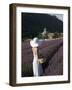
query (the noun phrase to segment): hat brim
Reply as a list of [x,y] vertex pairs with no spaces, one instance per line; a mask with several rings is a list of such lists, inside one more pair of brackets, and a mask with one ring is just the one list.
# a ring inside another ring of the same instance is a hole
[[31,41],[30,42],[31,47],[38,47],[39,46],[37,42]]

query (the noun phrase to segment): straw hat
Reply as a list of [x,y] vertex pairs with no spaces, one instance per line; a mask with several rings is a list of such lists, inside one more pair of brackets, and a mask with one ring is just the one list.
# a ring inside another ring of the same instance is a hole
[[32,47],[38,47],[39,46],[38,39],[36,36],[34,39],[30,41],[31,48]]

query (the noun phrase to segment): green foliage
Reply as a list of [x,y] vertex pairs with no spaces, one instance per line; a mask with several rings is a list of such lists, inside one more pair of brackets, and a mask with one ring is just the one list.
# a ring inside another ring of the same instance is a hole
[[48,39],[48,35],[46,33],[43,37],[44,39]]
[[43,39],[41,32],[37,37],[40,39]]
[[55,32],[53,36],[53,38],[58,38],[59,37],[59,33],[57,32]]
[[63,33],[59,33],[59,37],[63,37]]
[[40,39],[48,39],[48,34],[46,34],[42,35],[41,32],[37,37]]

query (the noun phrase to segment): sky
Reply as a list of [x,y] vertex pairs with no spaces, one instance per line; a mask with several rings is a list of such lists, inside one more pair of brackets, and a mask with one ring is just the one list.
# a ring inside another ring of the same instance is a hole
[[56,16],[59,20],[63,21],[63,14],[52,14],[50,15]]

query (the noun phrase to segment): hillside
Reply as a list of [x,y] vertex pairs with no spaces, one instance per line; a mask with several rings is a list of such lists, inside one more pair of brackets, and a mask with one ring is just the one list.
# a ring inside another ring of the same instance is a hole
[[[47,75],[62,75],[63,73],[63,40],[61,39],[58,40],[54,40],[46,41],[42,41],[45,43],[41,44],[43,45],[39,47],[39,53],[38,51],[39,55],[40,58],[40,54],[41,55],[45,58],[46,58],[46,62],[42,64],[44,72],[45,77]],[[33,58],[32,53],[32,52],[29,42],[23,42],[22,45],[22,77],[27,76],[25,77],[33,76],[32,65]]]

